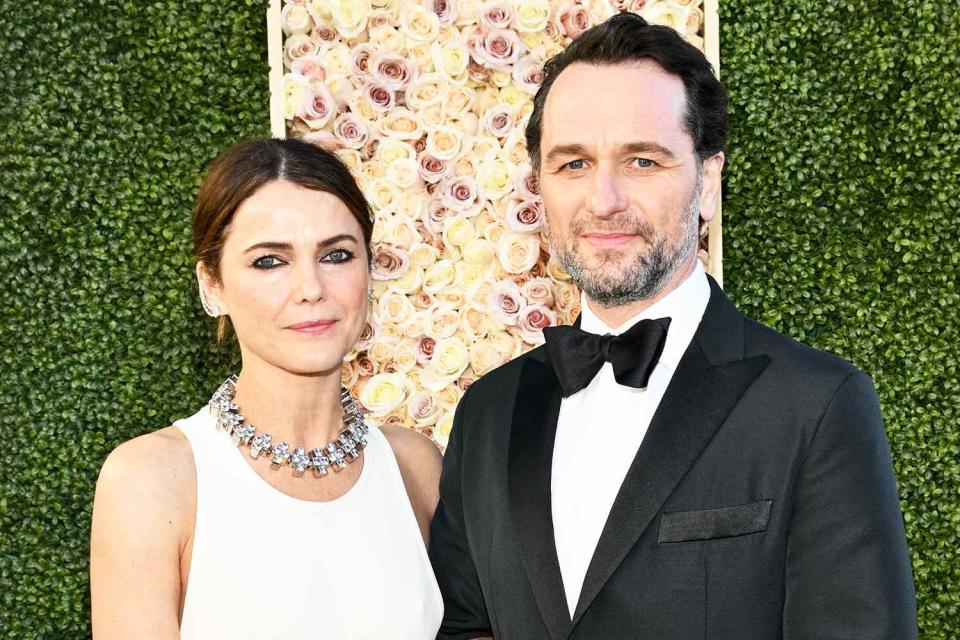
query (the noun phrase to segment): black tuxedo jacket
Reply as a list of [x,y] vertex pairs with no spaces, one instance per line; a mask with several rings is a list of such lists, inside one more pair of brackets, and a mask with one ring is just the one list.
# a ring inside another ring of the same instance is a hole
[[[711,278],[711,299],[695,336],[681,360],[617,496],[589,566],[574,616],[569,615],[555,548],[551,512],[551,462],[561,391],[544,347],[535,349],[482,377],[467,391],[458,407],[441,477],[440,502],[432,524],[430,556],[444,597],[445,613],[438,639],[465,639],[492,635],[496,640],[583,639],[743,640],[910,639],[916,637],[914,589],[887,441],[872,380],[844,361],[802,345],[742,316]],[[599,440],[583,454],[604,465],[604,452],[618,443]]]

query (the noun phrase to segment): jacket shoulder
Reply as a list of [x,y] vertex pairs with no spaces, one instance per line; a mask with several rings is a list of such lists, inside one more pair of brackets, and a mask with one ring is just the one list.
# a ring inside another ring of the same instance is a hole
[[746,357],[761,355],[767,355],[782,369],[788,369],[801,378],[834,380],[838,383],[855,374],[863,374],[854,364],[834,354],[814,348],[745,316],[744,339]]

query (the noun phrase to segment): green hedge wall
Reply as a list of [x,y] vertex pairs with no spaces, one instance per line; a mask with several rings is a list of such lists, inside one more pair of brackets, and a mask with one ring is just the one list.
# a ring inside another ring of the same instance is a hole
[[[201,317],[191,277],[189,211],[202,167],[232,140],[269,133],[263,1],[0,1],[0,364],[0,638],[80,638],[90,636],[87,543],[94,484],[100,463],[116,443],[192,412],[230,367],[235,355],[211,346],[212,326]],[[960,397],[958,368],[959,231],[953,215],[960,203],[960,96],[954,39],[960,23],[949,2],[852,3],[835,0],[724,0],[721,7],[723,77],[732,94],[733,125],[725,198],[725,271],[727,288],[746,313],[820,348],[837,352],[872,374],[881,394],[906,517],[924,639],[960,637]]]

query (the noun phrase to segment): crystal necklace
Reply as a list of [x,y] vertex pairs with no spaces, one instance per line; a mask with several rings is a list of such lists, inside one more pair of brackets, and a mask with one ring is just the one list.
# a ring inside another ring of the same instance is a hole
[[273,464],[279,466],[289,463],[295,477],[302,476],[305,470],[312,469],[317,477],[327,476],[330,467],[337,472],[345,468],[347,464],[359,459],[361,450],[366,446],[368,429],[357,406],[346,389],[341,387],[341,400],[344,418],[344,428],[336,439],[323,447],[314,448],[309,456],[304,446],[296,446],[292,452],[286,442],[273,443],[269,433],[258,434],[253,424],[244,423],[244,416],[239,414],[237,405],[233,403],[236,392],[237,375],[230,375],[211,397],[208,404],[217,419],[217,427],[227,432],[236,446],[243,445],[249,447],[249,455],[255,459],[261,455],[270,456]]

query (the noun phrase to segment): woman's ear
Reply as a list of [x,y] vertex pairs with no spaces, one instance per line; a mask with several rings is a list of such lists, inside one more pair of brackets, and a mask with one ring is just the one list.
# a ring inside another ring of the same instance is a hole
[[212,317],[218,317],[227,313],[225,306],[221,298],[221,289],[202,262],[198,261],[196,268],[196,272],[201,303],[206,313]]

